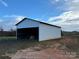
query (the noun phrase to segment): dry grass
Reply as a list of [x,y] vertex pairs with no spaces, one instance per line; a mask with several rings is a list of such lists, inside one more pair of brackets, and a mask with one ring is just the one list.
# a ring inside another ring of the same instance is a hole
[[[74,36],[70,36],[72,37],[63,37],[62,39],[50,40],[38,42],[36,41],[19,41],[15,39],[17,38],[11,37],[13,38],[9,37],[11,38],[7,37],[2,38],[4,39],[0,38],[0,56],[1,56],[5,54],[5,53],[14,54],[19,50],[22,50],[30,47],[31,48],[32,48],[36,51],[38,51],[50,48],[55,48],[62,49],[62,46],[67,46],[65,47],[67,48],[64,47],[64,50],[69,51],[73,52],[71,51],[76,52],[77,52],[77,55],[79,54],[79,37],[77,36],[78,37]],[[33,48],[34,47],[36,48]],[[40,48],[39,49],[39,47],[40,47]],[[77,56],[77,57],[78,57],[79,56]],[[3,58],[4,57],[2,57],[2,58]],[[0,58],[1,58],[1,57],[0,57]]]

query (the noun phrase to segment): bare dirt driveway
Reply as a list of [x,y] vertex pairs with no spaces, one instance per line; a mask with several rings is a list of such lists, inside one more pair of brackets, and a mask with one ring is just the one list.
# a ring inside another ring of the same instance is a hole
[[27,48],[29,49],[19,50],[18,53],[17,51],[15,55],[11,56],[12,58],[13,59],[78,59],[74,57],[77,55],[75,53],[69,54],[69,52],[66,52],[62,50],[60,50],[56,48],[49,48],[38,51],[35,51],[34,47],[33,49],[31,48]]

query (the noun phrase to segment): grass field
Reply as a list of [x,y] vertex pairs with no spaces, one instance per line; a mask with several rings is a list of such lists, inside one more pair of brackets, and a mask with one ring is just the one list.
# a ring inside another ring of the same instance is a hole
[[13,40],[11,39],[16,40],[16,36],[10,36],[12,37],[8,36],[6,37],[4,36],[2,37],[0,37],[0,40]]
[[35,42],[33,42],[21,41],[16,40],[16,37],[0,37],[0,59],[7,59],[5,58],[9,59],[10,59],[10,58],[6,56],[2,57],[2,55],[5,55],[7,53],[14,54],[16,51],[27,48],[34,45],[35,44],[37,43]]
[[[43,41],[39,42],[35,41],[30,41],[24,40],[26,41],[22,40],[24,41],[20,40],[16,40],[16,37],[0,37],[0,55],[1,55],[7,52],[8,53],[14,53],[18,50],[23,49],[30,47],[37,46],[37,45],[41,45],[45,47],[46,45],[50,45],[53,44],[59,40],[55,40]],[[51,42],[54,41],[53,43]]]

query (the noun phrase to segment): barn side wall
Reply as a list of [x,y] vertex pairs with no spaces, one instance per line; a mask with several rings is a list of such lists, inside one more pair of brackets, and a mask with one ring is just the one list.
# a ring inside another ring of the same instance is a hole
[[51,39],[54,39],[61,38],[61,28],[59,28],[47,25],[43,24],[40,23],[39,28],[39,41],[47,40]]
[[22,28],[28,28],[35,27],[39,27],[39,23],[28,19],[24,20],[24,21],[17,25],[17,29]]

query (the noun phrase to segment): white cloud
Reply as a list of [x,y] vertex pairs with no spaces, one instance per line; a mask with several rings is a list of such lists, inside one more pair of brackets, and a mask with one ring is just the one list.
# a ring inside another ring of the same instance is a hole
[[48,0],[52,3],[50,4],[55,4],[59,2],[61,0]]
[[7,18],[13,18],[15,20],[15,24],[16,23],[20,21],[24,18],[25,18],[25,16],[15,15],[5,15],[2,17]]
[[15,24],[16,24],[22,20],[24,20],[22,19],[26,17],[24,16],[19,16],[12,18],[8,24],[9,29],[11,26],[14,30],[16,28]]
[[[63,30],[72,31],[76,31],[74,30],[79,31],[79,0],[62,0],[63,1],[65,2],[65,5],[62,5],[65,7],[66,5],[66,8],[63,8],[65,12],[62,12],[59,16],[53,17],[49,17],[48,21],[49,23],[57,25],[62,27]],[[61,8],[61,6],[58,7]],[[60,1],[62,1],[60,0],[58,0]],[[54,0],[52,0],[52,1],[53,1]]]
[[61,0],[54,0],[52,1],[58,2]]
[[69,11],[67,12],[65,12],[58,16],[54,17],[50,17],[49,20],[50,21],[58,20],[62,20],[63,22],[66,21],[75,21],[73,20],[78,21],[79,21],[78,19],[79,17],[79,12]]
[[8,18],[14,17],[18,17],[18,15],[6,15],[2,16],[7,18],[10,17]]
[[4,0],[0,0],[1,3],[6,7],[8,7],[8,5]]
[[67,0],[66,3],[66,5],[69,7],[67,8],[68,10],[79,11],[79,0]]
[[62,10],[63,8],[64,10],[65,11],[69,11],[74,10],[79,11],[79,0],[49,0],[52,5],[54,5],[55,3],[56,7],[57,8]]
[[20,16],[16,17],[16,23],[20,21],[26,17],[23,16]]
[[[6,30],[10,30],[11,28],[15,29],[16,28],[15,24],[20,21],[24,18],[25,18],[25,16],[13,15],[5,15],[1,18],[3,19],[0,19],[0,26],[2,27]],[[3,24],[4,24],[4,25],[3,26]]]
[[0,18],[0,22],[3,22],[2,18],[1,20]]
[[50,17],[48,21],[49,23],[57,25],[62,27],[63,30],[67,30],[67,31],[71,29],[71,31],[75,30],[73,29],[74,27],[76,31],[79,27],[79,12],[67,11],[69,12],[65,12],[58,16],[54,17]]

